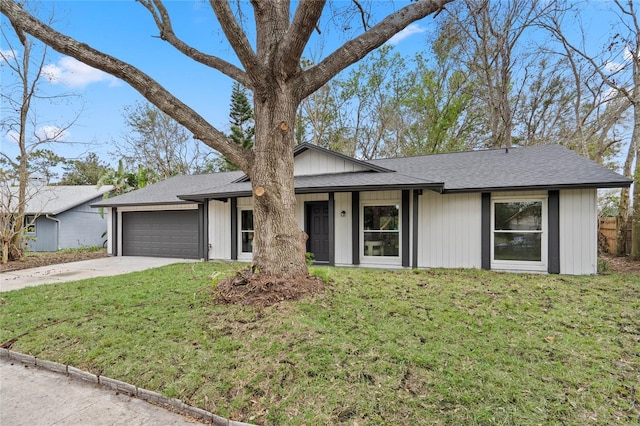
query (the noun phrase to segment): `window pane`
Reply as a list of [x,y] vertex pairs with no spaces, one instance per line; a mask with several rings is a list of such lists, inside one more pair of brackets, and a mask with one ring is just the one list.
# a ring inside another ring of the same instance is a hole
[[242,245],[241,251],[244,253],[252,253],[252,246],[254,234],[253,231],[242,231],[241,237],[242,239],[241,247]]
[[364,256],[388,256],[395,257],[399,256],[399,232],[364,232]]
[[515,233],[495,232],[494,237],[494,260],[541,261],[541,233]]
[[253,219],[253,211],[251,210],[241,210],[241,230],[254,230]]
[[23,229],[25,233],[30,234],[34,234],[36,231],[35,216],[25,216],[24,218]]
[[495,230],[542,230],[542,201],[536,201],[534,202],[519,202],[495,203]]
[[399,208],[393,204],[389,206],[364,206],[364,216],[363,225],[365,230],[398,230],[399,220]]

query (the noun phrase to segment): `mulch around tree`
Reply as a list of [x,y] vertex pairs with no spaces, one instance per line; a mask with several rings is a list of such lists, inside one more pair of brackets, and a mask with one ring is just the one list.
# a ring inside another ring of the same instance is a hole
[[94,251],[62,252],[56,252],[32,254],[25,255],[22,260],[16,261],[11,261],[6,264],[0,263],[0,272],[6,272],[46,266],[57,264],[88,260],[101,258],[109,256],[106,252],[106,248],[102,250]]
[[219,281],[215,287],[214,297],[219,303],[230,304],[242,304],[263,307],[270,306],[280,302],[297,300],[315,295],[324,292],[324,283],[320,278],[310,275],[285,279],[262,274],[254,274],[251,270],[247,269],[238,272],[235,276]]

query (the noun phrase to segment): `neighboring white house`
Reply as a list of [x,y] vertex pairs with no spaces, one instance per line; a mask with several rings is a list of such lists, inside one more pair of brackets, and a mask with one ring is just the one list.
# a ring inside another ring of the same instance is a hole
[[[107,212],[90,205],[101,200],[104,194],[112,190],[112,186],[103,186],[99,188],[93,185],[71,186],[55,186],[35,185],[29,187],[26,199],[24,233],[28,251],[41,252],[92,246],[102,246],[106,240],[107,220]],[[17,199],[17,187],[9,188],[13,200]]]
[[[340,266],[481,268],[485,269],[573,274],[593,274],[597,272],[597,233],[596,192],[598,188],[628,187],[632,181],[559,145],[489,150],[365,161],[358,160],[309,144],[301,144],[295,150],[295,185],[297,196],[296,213],[300,227],[309,235],[307,250],[313,253],[317,262]],[[180,176],[95,204],[107,208],[109,215],[109,252],[113,254],[235,260],[251,260],[253,232],[251,185],[242,171],[191,176]]]

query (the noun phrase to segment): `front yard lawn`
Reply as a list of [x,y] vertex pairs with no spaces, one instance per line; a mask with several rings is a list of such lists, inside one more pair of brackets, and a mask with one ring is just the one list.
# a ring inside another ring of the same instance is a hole
[[573,424],[577,425],[638,424],[640,417],[640,275],[616,274],[587,277],[506,274],[475,270],[389,271],[357,269],[318,268],[318,274],[330,280],[324,294],[303,301],[282,303],[266,308],[214,304],[211,275],[217,271],[229,274],[245,265],[222,263],[180,264],[128,275],[23,289],[0,294],[0,343],[16,337],[11,349],[132,383],[236,420],[262,424],[433,425],[514,424]]

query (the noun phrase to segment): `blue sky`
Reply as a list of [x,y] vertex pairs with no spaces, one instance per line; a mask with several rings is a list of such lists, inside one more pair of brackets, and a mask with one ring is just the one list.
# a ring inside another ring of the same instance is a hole
[[[150,15],[141,4],[132,1],[58,1],[54,3],[55,28],[64,33],[97,49],[130,63],[144,71],[193,108],[220,130],[227,131],[229,103],[232,81],[220,73],[197,63],[183,56],[157,37],[158,31]],[[80,96],[81,100],[65,105],[50,106],[43,102],[38,105],[39,127],[62,125],[75,117],[78,111],[83,109],[77,121],[65,134],[65,140],[82,142],[77,144],[57,144],[52,148],[62,156],[69,158],[84,156],[89,151],[95,151],[102,160],[113,164],[113,140],[119,140],[124,130],[123,109],[144,99],[138,93],[121,81],[52,51],[48,57],[46,69],[50,80],[44,83],[47,93],[71,92]],[[207,3],[202,1],[183,0],[167,2],[177,36],[208,53],[218,55],[232,62],[237,63],[221,32]],[[433,17],[429,17],[410,26],[392,42],[400,53],[410,55],[425,48],[425,35],[433,29]],[[311,57],[325,56],[348,39],[341,29],[326,27],[321,35],[315,34],[306,55]],[[402,6],[404,2],[373,2],[374,13],[387,13]],[[588,24],[589,34],[597,39],[600,32],[608,30],[605,19],[593,19],[598,24]],[[5,135],[0,135],[0,148],[6,153],[15,152],[15,143]],[[594,2],[592,18],[606,3]],[[4,66],[2,72],[3,89],[10,79]],[[345,1],[333,4],[337,8],[352,5]],[[51,7],[51,3],[40,2],[41,6]],[[7,48],[3,40],[0,47],[4,52]],[[0,14],[3,26],[8,22]]]

